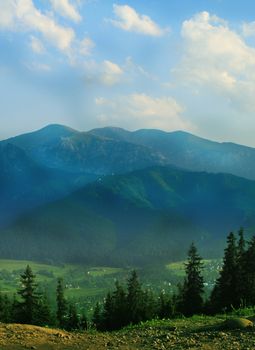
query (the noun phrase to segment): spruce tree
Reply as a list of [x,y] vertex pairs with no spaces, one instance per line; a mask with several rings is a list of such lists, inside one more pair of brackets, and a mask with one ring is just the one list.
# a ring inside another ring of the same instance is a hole
[[237,248],[235,235],[231,232],[227,238],[227,246],[224,252],[223,264],[222,269],[220,272],[220,275],[216,282],[215,286],[212,292],[211,297],[212,312],[218,312],[224,310],[229,310],[234,307],[239,307],[240,303],[239,296],[237,292],[238,288],[237,287]]
[[12,314],[11,310],[12,306],[11,302],[6,294],[4,295],[3,296],[0,292],[0,322],[7,323],[8,323],[12,321]]
[[102,326],[104,330],[108,330],[110,331],[115,329],[114,324],[114,301],[113,294],[109,292],[108,292],[105,299],[103,306],[102,319]]
[[243,271],[242,290],[242,296],[247,306],[254,306],[255,304],[255,235],[249,242],[247,250],[244,255]]
[[67,306],[67,302],[64,295],[64,288],[63,279],[59,278],[57,282],[56,297],[57,306],[56,317],[58,324],[59,327],[61,328],[65,328],[66,324]]
[[128,323],[138,324],[141,320],[142,322],[142,304],[143,300],[142,299],[143,297],[142,288],[137,275],[136,270],[132,271],[131,276],[128,280],[127,283],[127,315]]
[[92,317],[92,324],[96,329],[100,330],[104,327],[102,327],[103,320],[102,311],[99,302],[97,302],[95,306],[94,311]]
[[21,297],[21,301],[17,303],[18,309],[18,318],[20,323],[32,324],[36,322],[36,314],[38,305],[39,295],[37,292],[37,285],[35,281],[35,276],[32,271],[31,267],[28,264],[26,268],[20,278],[21,286],[18,292],[19,296]]
[[78,330],[80,327],[80,320],[78,315],[77,310],[74,304],[72,303],[70,303],[68,309],[68,313],[67,313],[65,329],[69,331]]
[[88,328],[88,320],[86,314],[83,312],[80,317],[79,324],[79,329],[82,330],[87,330]]
[[173,301],[170,295],[163,292],[161,292],[159,296],[158,305],[158,316],[160,319],[164,319],[171,318],[173,315],[174,310],[173,309]]
[[115,289],[113,292],[113,320],[113,325],[114,329],[119,329],[128,324],[127,316],[127,300],[126,293],[124,289],[117,280],[115,284]]
[[50,306],[48,298],[46,294],[47,293],[43,293],[38,301],[38,305],[37,310],[35,314],[35,318],[36,318],[35,324],[41,326],[52,325],[55,323],[54,322]]
[[236,295],[237,305],[238,303],[240,307],[245,307],[247,303],[246,288],[247,281],[246,260],[246,242],[244,238],[244,234],[242,229],[241,227],[238,233],[239,238],[237,246],[237,255],[236,260],[237,258],[236,283]]
[[142,291],[141,306],[141,320],[143,321],[150,320],[156,317],[157,315],[157,303],[155,299],[154,293],[150,290],[144,290]]
[[203,308],[204,278],[203,280],[202,271],[203,266],[202,262],[202,258],[198,255],[197,250],[193,242],[188,252],[188,261],[185,265],[185,269],[186,275],[184,282],[182,294],[182,306],[181,308],[184,315],[189,316],[201,313]]

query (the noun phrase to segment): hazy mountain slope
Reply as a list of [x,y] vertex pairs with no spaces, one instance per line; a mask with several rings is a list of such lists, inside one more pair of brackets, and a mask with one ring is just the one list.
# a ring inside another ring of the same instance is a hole
[[[193,173],[172,168],[154,167],[122,175],[110,176],[91,184],[62,200],[42,207],[32,212],[7,230],[1,232],[0,251],[2,256],[15,258],[46,259],[65,261],[91,261],[103,264],[107,262],[115,264],[145,263],[160,259],[165,260],[181,258],[190,242],[194,239],[199,245],[202,252],[210,252],[219,253],[219,242],[225,241],[225,235],[231,230],[236,230],[241,226],[250,228],[255,227],[255,182],[229,175],[216,175],[204,173]],[[217,252],[213,249],[217,245]]]
[[168,163],[190,170],[199,171],[206,171],[216,173],[228,173],[250,179],[255,179],[255,149],[248,147],[232,143],[220,143],[207,140],[182,131],[172,132],[166,132],[158,130],[151,130],[147,129],[131,132],[118,128],[109,128],[104,128],[91,130],[90,134],[106,137],[115,140],[122,140],[145,146],[160,153],[167,159]]
[[168,133],[158,130],[140,130],[131,132],[118,128],[110,128],[95,129],[88,132],[81,132],[59,125],[50,125],[35,132],[18,136],[1,142],[15,145],[22,149],[38,164],[56,169],[74,172],[83,172],[101,175],[105,175],[113,173],[122,173],[155,165],[165,165],[169,164],[195,171],[206,171],[216,173],[228,173],[255,180],[255,149],[231,143],[220,143],[207,140],[181,131]]
[[72,172],[83,172],[101,175],[105,175],[113,173],[122,173],[136,169],[144,168],[153,165],[159,165],[166,164],[164,157],[160,154],[142,145],[137,145],[125,141],[113,140],[88,133],[79,132],[60,125],[50,125],[40,130],[29,134],[25,134],[2,142],[11,143],[21,148],[35,161],[41,165],[61,170]]
[[47,168],[37,164],[20,148],[8,143],[0,143],[0,226],[5,224],[23,212],[36,206],[56,199],[64,196],[78,188],[95,179],[95,176],[88,174],[72,174],[57,170]]
[[165,164],[162,156],[142,146],[120,141],[111,140],[76,131],[61,125],[51,125],[40,130],[5,140],[0,142],[0,217],[0,226],[14,218],[20,213],[49,201],[55,200],[64,196],[103,175],[124,172],[157,164]]

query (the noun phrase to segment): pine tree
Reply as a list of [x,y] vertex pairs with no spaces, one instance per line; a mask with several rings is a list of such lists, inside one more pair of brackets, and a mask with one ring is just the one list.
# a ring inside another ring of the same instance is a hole
[[68,309],[67,317],[66,322],[65,329],[69,331],[78,330],[80,327],[80,320],[78,316],[77,310],[74,304],[72,303],[70,303]]
[[20,278],[21,284],[21,288],[17,291],[21,298],[21,301],[17,304],[18,308],[18,314],[19,322],[22,323],[33,324],[36,320],[36,313],[38,305],[39,295],[37,292],[37,285],[35,281],[35,276],[32,271],[32,270],[28,264],[23,274],[22,273]]
[[185,268],[186,274],[183,287],[182,296],[182,311],[184,315],[189,316],[200,313],[202,312],[203,304],[204,280],[202,274],[202,267],[203,269],[202,258],[198,254],[194,243],[192,243],[190,248],[188,252],[188,261]]
[[143,295],[141,285],[138,279],[138,277],[136,271],[133,271],[130,278],[128,279],[127,284],[127,315],[128,323],[132,323],[135,324],[139,323],[142,319],[142,301]]
[[231,232],[227,238],[227,246],[224,252],[223,264],[222,269],[216,283],[211,295],[211,303],[213,312],[218,312],[224,310],[229,310],[233,307],[239,307],[240,301],[239,297],[237,293],[237,251],[236,240],[235,235]]
[[36,321],[35,319],[35,324],[40,326],[53,325],[54,323],[52,314],[48,298],[46,294],[44,292],[38,301],[38,305],[37,310],[35,315]]
[[99,330],[103,329],[102,328],[102,324],[103,322],[102,317],[103,319],[102,315],[102,311],[99,303],[97,302],[95,306],[92,318],[92,323],[93,327],[94,327]]
[[58,324],[59,327],[61,328],[65,328],[66,324],[67,306],[67,302],[64,295],[64,288],[63,279],[59,278],[57,284],[56,294],[57,308],[56,317]]
[[87,317],[85,313],[82,313],[80,317],[79,325],[79,329],[82,330],[87,330],[88,328],[88,322]]
[[246,265],[246,242],[244,238],[244,234],[242,229],[241,227],[238,233],[239,238],[237,246],[237,255],[236,260],[237,258],[236,283],[236,295],[237,303],[239,303],[240,307],[245,307],[247,302],[246,289],[247,278]]
[[16,323],[20,322],[20,316],[19,303],[17,299],[17,295],[15,294],[14,293],[13,298],[11,302],[11,318],[12,322]]
[[242,290],[242,296],[247,306],[254,306],[255,304],[255,235],[249,242],[247,250],[244,255],[243,271]]
[[158,306],[158,317],[161,319],[165,319],[173,317],[174,310],[173,309],[173,301],[170,295],[167,294],[163,292],[161,292],[159,297]]
[[115,284],[115,289],[113,292],[113,312],[112,310],[113,316],[113,325],[114,329],[119,329],[126,325],[127,325],[127,300],[126,293],[123,287],[119,283],[117,280]]
[[157,303],[155,299],[155,297],[152,291],[150,290],[144,290],[142,291],[141,306],[141,320],[143,321],[150,320],[156,317],[157,315]]
[[6,294],[4,295],[0,294],[0,322],[8,323],[12,321],[12,316],[11,309],[12,305],[11,302]]
[[108,330],[110,331],[115,329],[114,324],[114,301],[113,294],[109,292],[108,292],[105,299],[103,306],[102,319],[102,326],[104,330]]
[[238,239],[237,252],[237,257],[238,259],[242,258],[246,250],[246,242],[244,238],[244,233],[243,228],[239,228],[241,229],[238,231],[239,241]]

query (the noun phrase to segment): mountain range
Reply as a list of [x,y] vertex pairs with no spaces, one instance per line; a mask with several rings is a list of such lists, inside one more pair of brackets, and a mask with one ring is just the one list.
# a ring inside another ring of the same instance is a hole
[[82,132],[60,125],[50,125],[38,131],[11,138],[0,142],[0,226],[0,257],[53,261],[66,261],[105,264],[142,264],[160,260],[165,261],[174,260],[184,257],[186,249],[192,240],[196,241],[203,253],[208,256],[220,255],[225,235],[231,230],[236,230],[242,225],[251,233],[255,226],[255,149],[230,143],[219,143],[200,138],[181,131],[169,133],[157,130],[140,130],[133,132],[111,127]]

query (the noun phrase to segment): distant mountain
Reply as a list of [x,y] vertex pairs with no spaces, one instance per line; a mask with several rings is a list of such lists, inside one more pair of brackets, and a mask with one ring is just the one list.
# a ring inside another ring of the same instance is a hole
[[0,142],[0,227],[27,210],[47,202],[53,201],[66,195],[101,176],[116,173],[120,173],[153,165],[165,163],[163,156],[142,146],[122,141],[109,140],[103,137],[96,136],[86,133],[79,132],[67,127],[59,125],[50,125],[40,130],[12,138]]
[[0,142],[0,144],[12,144],[23,150],[33,161],[42,166],[70,172],[82,172],[104,176],[114,173],[119,174],[156,165],[173,165],[185,169],[195,171],[205,171],[213,173],[227,173],[255,180],[255,149],[232,143],[220,143],[207,140],[182,131],[168,132],[147,129],[130,132],[124,129],[109,127],[98,129],[94,129],[88,132],[79,132],[67,127],[59,125],[50,125],[40,130],[19,136]]
[[186,169],[196,171],[206,171],[214,173],[227,173],[246,178],[255,180],[255,149],[248,147],[232,143],[220,143],[207,140],[182,131],[168,132],[147,129],[131,132],[118,128],[107,127],[105,128],[90,130],[90,134],[118,141],[124,141],[138,145],[142,145],[156,152],[160,153],[167,163]]
[[94,133],[79,132],[61,125],[49,125],[41,130],[9,139],[2,142],[7,142],[19,147],[35,161],[39,164],[52,168],[72,172],[83,172],[100,175],[107,175],[113,173],[122,173],[155,165],[162,165],[167,163],[164,156],[157,152],[142,145],[138,145],[126,141],[110,139],[92,134]]
[[64,196],[84,185],[89,182],[95,180],[96,177],[90,174],[77,174],[69,173],[55,169],[49,169],[38,164],[32,159],[20,148],[10,143],[0,143],[0,227],[6,224],[22,213],[44,203],[55,200]]
[[0,255],[5,257],[84,262],[136,264],[156,260],[176,259],[181,257],[185,247],[193,239],[199,242],[202,252],[214,254],[219,250],[219,243],[228,231],[244,226],[251,230],[255,227],[255,181],[250,181],[255,179],[255,149],[230,143],[219,143],[206,140],[184,132],[175,132],[169,133],[157,130],[140,130],[132,132],[116,128],[95,129],[88,132],[79,132],[61,125],[50,125],[40,130],[12,138],[0,142],[0,235]]
[[225,235],[231,230],[235,230],[242,226],[251,230],[255,227],[255,182],[226,174],[210,174],[203,172],[199,173],[181,170],[171,167],[153,167],[125,174],[106,177],[88,185],[62,200],[46,205],[35,210],[18,220],[9,228],[0,232],[0,255],[6,257],[66,261],[86,262],[102,264],[142,264],[150,262],[171,260],[183,258],[187,247],[193,239],[200,247],[202,253],[216,255],[220,252],[220,243],[225,241]]

